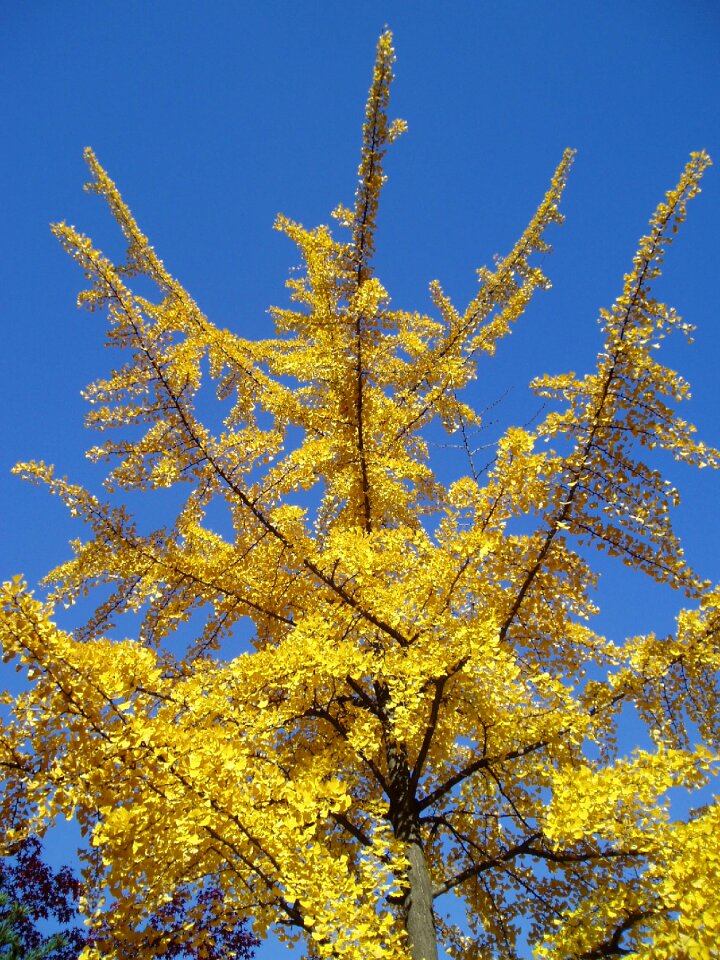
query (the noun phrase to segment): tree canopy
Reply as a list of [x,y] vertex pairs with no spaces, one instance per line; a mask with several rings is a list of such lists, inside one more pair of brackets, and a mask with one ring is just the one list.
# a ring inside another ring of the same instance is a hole
[[[478,292],[462,310],[433,282],[431,315],[395,308],[372,267],[386,150],[405,127],[387,115],[394,56],[390,33],[381,36],[366,110],[356,203],[332,211],[344,238],[279,217],[276,226],[298,246],[303,270],[288,281],[291,304],[273,309],[275,336],[251,341],[214,326],[162,263],[91,150],[89,189],[104,198],[127,240],[127,258],[117,266],[72,226],[52,228],[90,282],[78,301],[109,318],[108,344],[123,354],[117,367],[87,388],[88,424],[103,435],[89,457],[107,468],[102,497],[58,475],[42,461],[18,465],[17,472],[50,488],[87,527],[70,560],[47,576],[48,598],[37,600],[19,577],[3,586],[3,654],[25,665],[30,688],[9,705],[0,743],[6,842],[64,815],[76,817],[85,837],[86,909],[95,933],[82,957],[153,957],[162,942],[147,937],[147,918],[178,898],[186,905],[188,946],[204,957],[216,929],[250,915],[259,937],[271,928],[306,943],[307,957],[435,960],[439,944],[457,957],[516,958],[530,942],[538,958],[710,958],[720,936],[720,813],[703,793],[682,822],[669,808],[668,790],[700,791],[716,771],[718,742],[718,592],[687,564],[671,518],[679,493],[661,471],[663,454],[697,467],[718,467],[718,455],[676,411],[690,388],[655,352],[665,337],[692,332],[674,309],[654,299],[652,285],[710,158],[697,152],[656,209],[613,306],[599,312],[604,343],[589,373],[539,376],[532,385],[547,407],[537,426],[508,426],[487,469],[477,469],[468,437],[481,421],[474,385],[480,369],[547,281],[541,266],[573,157],[566,151],[531,222],[508,254],[478,271]],[[673,635],[609,638],[593,629],[597,549],[686,597]],[[442,428],[460,438],[468,453],[467,468],[451,478],[430,439]],[[57,626],[55,610],[95,596],[92,615],[72,632]],[[177,511],[168,523],[150,530],[133,508],[139,498]],[[644,729],[643,745],[628,755],[618,744],[618,732],[628,714]],[[466,910],[464,924],[442,918],[442,897],[453,893]]]

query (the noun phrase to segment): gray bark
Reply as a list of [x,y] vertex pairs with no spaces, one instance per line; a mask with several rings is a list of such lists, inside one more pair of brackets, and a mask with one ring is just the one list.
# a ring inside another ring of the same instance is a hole
[[432,888],[423,850],[418,841],[409,842],[406,852],[409,863],[408,877],[410,885],[404,905],[406,910],[406,927],[408,938],[408,945],[412,960],[438,960],[437,940],[433,912]]
[[419,814],[410,775],[405,748],[388,737],[386,743],[390,793],[389,817],[395,836],[402,841],[409,865],[407,879],[409,885],[402,902],[402,908],[408,940],[408,948],[412,960],[438,960],[437,938],[434,919],[432,889],[424,851],[422,846]]

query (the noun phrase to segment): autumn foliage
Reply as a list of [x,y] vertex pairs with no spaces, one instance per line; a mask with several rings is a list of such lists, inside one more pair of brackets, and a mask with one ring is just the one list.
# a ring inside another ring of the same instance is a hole
[[77,908],[81,887],[77,878],[66,865],[55,871],[43,860],[41,844],[36,837],[27,837],[12,848],[12,855],[0,859],[0,956],[5,960],[76,960],[86,941],[86,930],[81,926]]
[[[435,424],[463,439],[481,422],[474,381],[547,278],[540,267],[573,158],[565,153],[535,214],[511,251],[480,271],[477,294],[462,310],[433,282],[429,315],[395,308],[372,267],[386,150],[405,125],[387,118],[393,54],[389,33],[381,37],[366,111],[356,204],[333,211],[342,237],[280,217],[276,225],[299,247],[304,271],[289,281],[291,306],[273,309],[274,337],[252,341],[213,326],[162,263],[90,150],[91,191],[106,200],[127,241],[127,260],[116,266],[72,226],[52,229],[90,281],[79,302],[109,317],[108,342],[122,357],[113,372],[87,387],[88,424],[102,434],[89,457],[107,469],[103,496],[64,479],[43,463],[21,464],[17,472],[50,488],[86,526],[70,560],[48,575],[49,597],[41,602],[17,579],[3,587],[2,642],[6,656],[25,665],[30,682],[3,728],[0,755],[6,783],[2,811],[8,842],[62,814],[75,816],[85,836],[86,910],[97,935],[83,957],[154,956],[142,934],[147,917],[187,893],[190,910],[213,888],[210,919],[187,926],[188,943],[202,956],[214,928],[249,915],[257,932],[304,939],[309,957],[435,960],[438,944],[460,958],[527,956],[527,941],[538,958],[711,958],[720,940],[720,807],[691,800],[716,772],[718,756],[718,594],[686,563],[670,517],[679,495],[660,471],[664,455],[697,467],[717,467],[718,456],[677,412],[689,385],[658,360],[657,345],[691,328],[651,293],[666,252],[710,160],[698,152],[657,208],[614,304],[599,314],[603,343],[590,373],[538,377],[532,387],[546,402],[544,419],[533,427],[510,426],[500,437],[492,464],[449,478],[428,438]],[[685,596],[674,634],[608,639],[593,628],[597,549]],[[54,610],[90,595],[96,606],[83,627],[69,632],[56,625]],[[646,746],[629,754],[618,747],[617,732],[630,711],[643,727]],[[132,515],[138,495],[178,510],[164,527]],[[672,817],[666,797],[673,786],[689,790],[692,811],[684,822]],[[447,893],[458,897],[467,919],[457,927],[442,917]],[[155,298],[132,292],[136,276],[155,284]],[[222,414],[209,415],[208,385]],[[109,917],[102,898],[118,901]]]

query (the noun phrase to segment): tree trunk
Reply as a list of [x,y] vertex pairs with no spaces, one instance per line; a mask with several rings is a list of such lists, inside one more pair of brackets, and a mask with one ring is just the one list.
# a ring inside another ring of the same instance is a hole
[[410,865],[408,876],[410,886],[404,904],[406,912],[406,925],[409,949],[412,960],[438,960],[437,940],[433,912],[432,888],[423,850],[418,841],[409,842],[406,852]]
[[409,885],[402,904],[408,940],[408,948],[412,960],[438,960],[437,938],[433,910],[432,887],[422,844],[419,817],[415,797],[412,789],[406,753],[403,748],[389,738],[386,743],[390,790],[390,807],[388,812],[395,836],[404,843],[404,851],[409,862],[407,880]]

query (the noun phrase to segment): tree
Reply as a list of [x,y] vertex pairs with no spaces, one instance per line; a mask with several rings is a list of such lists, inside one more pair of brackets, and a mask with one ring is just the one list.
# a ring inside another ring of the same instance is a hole
[[19,902],[13,900],[5,893],[0,892],[0,955],[5,960],[41,960],[52,953],[56,947],[62,945],[62,940],[56,935],[41,947],[26,949],[22,941],[20,928],[27,919],[28,913]]
[[[48,600],[36,600],[19,578],[4,586],[4,653],[26,665],[31,684],[3,729],[4,809],[12,838],[63,813],[75,815],[88,842],[86,911],[99,930],[83,957],[150,955],[141,935],[143,918],[189,890],[217,889],[216,922],[252,914],[259,936],[276,924],[287,939],[305,938],[308,956],[435,960],[438,940],[459,957],[517,957],[526,937],[539,957],[709,958],[720,935],[720,807],[697,805],[685,822],[670,818],[668,789],[704,787],[715,770],[718,744],[718,594],[687,565],[670,516],[679,495],[658,469],[663,453],[695,466],[718,466],[718,456],[675,411],[689,390],[681,376],[659,363],[655,349],[667,335],[691,329],[650,291],[710,158],[693,153],[679,181],[656,209],[616,302],[599,316],[605,341],[592,373],[538,377],[533,388],[549,405],[539,426],[506,429],[489,468],[446,480],[428,440],[437,423],[464,439],[480,422],[472,391],[476,371],[547,281],[536,260],[554,223],[573,154],[566,152],[536,213],[509,254],[479,273],[479,291],[463,312],[432,282],[433,317],[393,308],[372,266],[386,149],[405,126],[387,118],[394,49],[388,32],[381,37],[366,111],[356,204],[333,211],[348,240],[280,217],[275,225],[300,247],[305,273],[290,280],[291,307],[274,309],[276,337],[252,342],[213,326],[164,266],[90,150],[91,190],[105,198],[128,243],[127,260],[117,267],[74,228],[61,223],[52,229],[91,282],[79,302],[110,317],[109,344],[123,352],[124,363],[88,388],[88,424],[107,435],[89,456],[109,466],[104,499],[56,475],[43,462],[18,465],[18,473],[49,487],[90,530],[70,560],[50,574]],[[688,597],[672,637],[640,636],[617,643],[593,630],[596,548]],[[83,627],[68,633],[53,623],[54,608],[93,593],[99,600]],[[617,733],[630,710],[644,726],[650,745],[627,756],[617,746]],[[129,509],[140,494],[157,509],[176,508],[171,521],[148,532]],[[456,930],[432,905],[452,891],[466,907],[467,926]],[[135,277],[158,288],[154,299],[130,289]],[[136,632],[135,639],[109,639],[117,622]],[[202,950],[202,927],[188,925],[188,943]],[[203,392],[213,382],[223,425]],[[111,916],[101,916],[104,891],[117,901]]]
[[[30,836],[15,846],[12,855],[0,863],[0,956],[5,960],[76,960],[84,946],[109,939],[114,903],[98,918],[97,931],[89,938],[87,930],[72,924],[79,919],[78,907],[82,886],[67,865],[55,872],[43,861],[41,844],[37,837]],[[258,941],[246,930],[244,920],[236,917],[223,921],[218,915],[218,904],[223,894],[216,886],[210,885],[197,895],[192,889],[179,887],[155,913],[146,917],[144,928],[134,941],[148,955],[155,956],[159,952],[169,960],[191,956],[204,960],[223,960],[228,956],[249,960]],[[47,937],[37,925],[49,923],[60,930]],[[188,929],[194,929],[192,942],[188,943]]]
[[[78,919],[77,905],[80,893],[80,883],[67,866],[55,872],[43,861],[41,845],[37,837],[29,837],[13,849],[13,855],[0,861],[0,956],[5,960],[75,960],[87,939],[85,930],[72,924]],[[50,922],[58,930],[48,937],[37,925]]]

